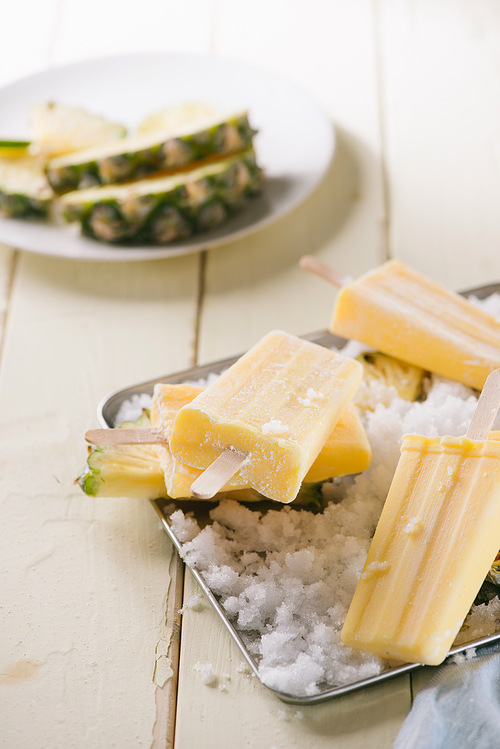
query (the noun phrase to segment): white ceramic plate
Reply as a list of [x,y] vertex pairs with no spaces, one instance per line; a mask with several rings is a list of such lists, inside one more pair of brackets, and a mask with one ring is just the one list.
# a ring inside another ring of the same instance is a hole
[[220,245],[249,234],[273,222],[288,213],[305,199],[321,181],[331,161],[335,146],[334,127],[328,117],[312,99],[292,84],[267,70],[226,59],[205,55],[160,53],[121,56],[87,61],[55,68],[28,77],[0,89],[0,135],[20,138],[27,137],[27,113],[31,104],[49,100],[80,107],[122,123],[133,130],[145,116],[170,105],[192,101],[204,101],[226,111],[249,109],[251,125],[260,131],[254,141],[259,162],[269,177],[263,194],[250,201],[247,208],[218,229],[172,245],[131,247],[103,244],[80,235],[76,225],[60,226],[49,223],[0,218],[0,242],[32,252],[75,259],[109,261],[145,260],[186,254]]

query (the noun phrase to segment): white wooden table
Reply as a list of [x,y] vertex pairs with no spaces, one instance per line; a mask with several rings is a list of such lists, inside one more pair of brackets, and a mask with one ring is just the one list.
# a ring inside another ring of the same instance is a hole
[[[333,300],[331,288],[297,269],[299,256],[309,252],[354,276],[390,257],[398,257],[456,290],[500,280],[500,9],[488,0],[252,0],[155,0],[19,0],[3,8],[0,32],[0,85],[48,66],[93,56],[148,50],[208,52],[259,63],[290,78],[317,98],[330,113],[338,131],[338,150],[330,172],[315,194],[293,214],[253,236],[216,250],[177,259],[125,264],[90,264],[35,256],[6,247],[0,249],[0,530],[0,604],[3,617],[0,644],[0,747],[24,749],[139,747],[289,749],[390,748],[418,687],[429,674],[401,678],[297,713],[239,670],[241,656],[208,605],[184,613],[177,662],[178,628],[183,572],[148,502],[87,499],[73,483],[85,462],[84,430],[96,425],[95,405],[107,391],[243,351],[269,329],[283,328],[297,335],[326,327]],[[225,691],[202,683],[195,663],[211,663]],[[184,598],[192,596],[195,583],[185,575]]]

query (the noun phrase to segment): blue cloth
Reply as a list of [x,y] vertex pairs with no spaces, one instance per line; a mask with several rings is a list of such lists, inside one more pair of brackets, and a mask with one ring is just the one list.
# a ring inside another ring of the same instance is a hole
[[418,694],[395,742],[394,749],[500,749],[500,644],[496,643],[479,649],[477,655],[466,660],[463,654],[454,657],[461,663],[451,662],[442,666]]

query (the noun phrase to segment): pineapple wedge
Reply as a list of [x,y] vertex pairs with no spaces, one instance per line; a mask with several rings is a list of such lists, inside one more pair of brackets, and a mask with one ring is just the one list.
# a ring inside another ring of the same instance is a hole
[[219,157],[247,149],[251,146],[255,132],[249,125],[247,112],[225,117],[206,118],[176,131],[152,131],[93,148],[87,149],[51,160],[47,166],[48,180],[55,192],[61,194],[69,191],[139,179],[155,172],[178,170],[193,162],[208,158]]
[[69,221],[80,221],[83,233],[96,239],[110,243],[128,241],[163,244],[182,239],[196,232],[212,229],[225,221],[234,210],[238,208],[245,198],[258,192],[263,184],[263,173],[256,163],[253,149],[229,158],[188,172],[167,177],[151,178],[125,185],[103,187],[69,193],[59,198],[64,217]]
[[43,168],[43,162],[33,157],[21,157],[14,159],[0,159],[0,215],[4,217],[46,217],[53,197],[52,191],[48,185]]
[[30,141],[24,141],[11,139],[7,140],[0,140],[0,158],[4,158],[15,159],[27,156],[29,151]]
[[96,447],[90,453],[88,458],[87,469],[78,480],[79,485],[88,496],[110,497],[125,497],[141,499],[154,499],[168,496],[165,484],[164,475],[157,455],[152,446],[144,446],[121,446],[102,448]]
[[122,125],[109,122],[102,117],[90,114],[84,110],[49,102],[34,105],[30,108],[29,117],[29,126],[34,144],[47,159],[123,138],[127,131]]

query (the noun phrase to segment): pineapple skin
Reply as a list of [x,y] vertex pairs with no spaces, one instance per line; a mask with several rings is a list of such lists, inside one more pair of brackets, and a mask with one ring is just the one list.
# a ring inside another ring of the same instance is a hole
[[151,193],[134,196],[131,191],[126,198],[109,198],[87,202],[79,201],[75,192],[75,202],[71,202],[71,197],[66,195],[64,217],[69,221],[80,221],[83,234],[107,243],[124,242],[154,244],[165,244],[183,239],[195,233],[210,230],[221,224],[243,205],[247,198],[258,193],[263,186],[264,174],[257,164],[254,151],[247,151],[217,164],[212,175],[208,166],[204,175],[197,179],[190,179],[168,191],[155,193],[153,181],[151,181]]
[[17,194],[11,194],[0,191],[0,216],[4,218],[46,218],[48,214],[51,202],[51,198],[43,199],[36,199],[27,195]]
[[[252,146],[252,139],[256,131],[252,130],[246,114],[228,120],[201,132],[160,141],[150,148],[106,156],[86,162],[58,166],[48,163],[46,170],[48,181],[56,194],[63,194],[69,191],[139,179],[156,172],[173,171],[189,163],[216,156],[245,150]],[[79,156],[76,151],[75,160]]]
[[0,216],[4,218],[45,218],[48,214],[54,195],[47,183],[43,168],[43,163],[35,157],[28,156],[13,158],[0,158]]

